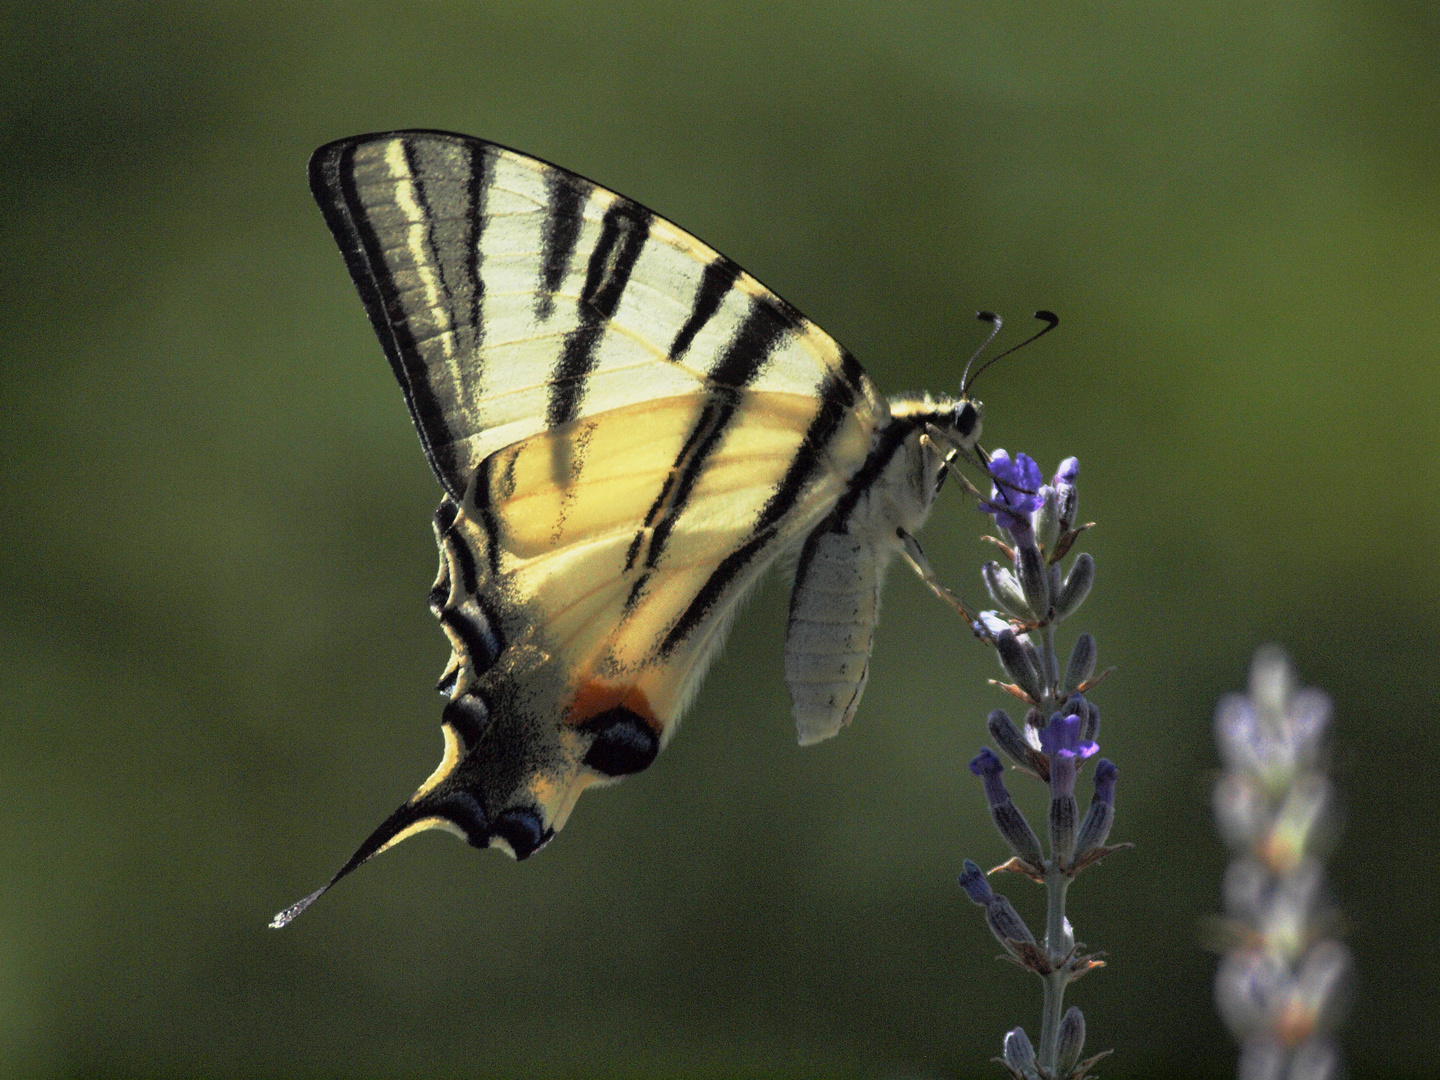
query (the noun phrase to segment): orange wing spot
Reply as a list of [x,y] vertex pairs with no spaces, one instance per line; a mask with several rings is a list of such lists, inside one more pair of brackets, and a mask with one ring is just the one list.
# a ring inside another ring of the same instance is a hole
[[594,717],[617,707],[623,707],[640,718],[658,735],[663,734],[664,724],[656,715],[643,691],[637,686],[626,687],[595,681],[582,683],[563,720],[568,725],[578,727]]

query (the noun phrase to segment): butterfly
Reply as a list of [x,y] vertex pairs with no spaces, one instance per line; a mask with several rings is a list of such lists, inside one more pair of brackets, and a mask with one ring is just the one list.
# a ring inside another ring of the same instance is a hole
[[744,597],[782,553],[797,556],[783,664],[801,745],[824,740],[852,721],[865,686],[885,567],[927,516],[954,452],[977,447],[982,406],[965,395],[883,397],[850,352],[740,267],[659,215],[565,169],[480,139],[436,131],[401,131],[347,138],[319,148],[309,164],[310,184],[397,379],[443,495],[433,521],[440,559],[429,603],[453,649],[442,678],[444,757],[430,777],[365,840],[327,885],[274,917],[283,927],[339,879],[383,850],[424,829],[445,828],[473,845],[527,858],[563,827],[582,791],[646,769],[673,733]]

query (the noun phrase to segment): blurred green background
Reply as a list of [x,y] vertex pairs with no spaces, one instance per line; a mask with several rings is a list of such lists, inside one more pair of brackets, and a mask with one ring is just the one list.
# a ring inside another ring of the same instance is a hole
[[[1213,699],[1242,684],[1252,648],[1275,638],[1336,698],[1335,768],[1346,795],[1346,830],[1331,867],[1360,974],[1346,1045],[1355,1075],[1432,1075],[1437,970],[1436,544],[1440,523],[1440,16],[1432,3],[1305,2],[1283,4],[675,3],[8,5],[0,16],[0,392],[4,514],[0,616],[0,1072],[31,1076],[988,1076],[1005,1028],[1038,1023],[1038,986],[1007,963],[954,882],[963,857],[1001,861],[967,762],[983,741],[995,662],[907,573],[892,575],[867,694],[855,726],[828,745],[797,750],[781,675],[784,584],[773,578],[747,609],[678,738],[648,774],[587,798],[558,842],[523,866],[431,833],[377,859],[283,934],[265,929],[271,913],[318,885],[439,759],[439,702],[430,690],[448,652],[424,602],[435,564],[428,517],[438,494],[391,376],[304,180],[312,148],[343,135],[412,125],[466,131],[549,158],[642,201],[735,258],[850,347],[885,389],[954,390],[983,306],[1008,314],[1014,338],[1037,306],[1062,314],[1060,331],[986,374],[987,441],[1055,462],[1077,453],[1099,584],[1063,637],[1090,628],[1118,673],[1100,689],[1104,752],[1121,765],[1117,837],[1138,845],[1083,877],[1070,895],[1077,932],[1111,963],[1073,989],[1110,1076],[1231,1074],[1234,1051],[1213,1015],[1201,920],[1217,910],[1224,855],[1210,828]],[[924,534],[944,577],[978,601],[982,519],[951,489]],[[1034,917],[1039,891],[1016,880],[1007,891]]]

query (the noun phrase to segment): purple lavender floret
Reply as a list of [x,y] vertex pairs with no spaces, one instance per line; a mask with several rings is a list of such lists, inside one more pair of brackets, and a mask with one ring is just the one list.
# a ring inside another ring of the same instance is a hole
[[1073,456],[1062,461],[1054,477],[1054,482],[1057,487],[1061,485],[1074,485],[1078,477],[1079,467],[1078,458]]
[[1042,480],[1039,466],[1026,454],[1019,452],[1013,460],[1005,450],[996,450],[989,460],[989,470],[992,476],[1001,482],[993,485],[990,499],[980,505],[981,512],[993,515],[998,526],[1015,535],[1029,535],[1031,531],[1030,515],[1040,507],[1042,500],[1038,492]]
[[1109,759],[1101,759],[1097,764],[1094,777],[1094,800],[1103,804],[1113,806],[1114,800],[1114,790],[1118,769]]
[[994,752],[986,747],[969,763],[969,770],[976,776],[982,779],[988,802],[992,807],[1010,801],[1010,796],[1003,782],[1004,767]]
[[1083,739],[1083,722],[1080,716],[1073,714],[1062,716],[1056,713],[1041,734],[1041,749],[1052,761],[1057,757],[1085,759],[1098,752],[1098,742]]

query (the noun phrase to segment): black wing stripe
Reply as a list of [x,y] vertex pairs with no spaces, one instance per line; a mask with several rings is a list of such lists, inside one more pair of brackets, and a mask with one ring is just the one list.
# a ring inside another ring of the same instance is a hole
[[[494,455],[485,458],[478,467],[473,485],[473,503],[479,515],[479,521],[486,536],[486,557],[491,574],[499,575],[499,544],[500,526],[491,502],[491,475]],[[458,547],[469,553],[469,549],[462,539]],[[471,562],[472,574],[474,564],[472,558]]]
[[789,467],[759,515],[754,532],[772,529],[795,505],[804,489],[821,467],[829,445],[839,431],[855,403],[856,394],[840,375],[831,372],[823,380],[818,392],[821,404],[808,427],[803,441]]
[[714,387],[739,390],[748,387],[760,375],[781,337],[796,330],[799,324],[791,314],[776,305],[768,297],[757,297],[752,302],[750,310],[733,337],[720,361],[710,372],[707,381]]
[[[414,142],[405,141],[401,144],[408,174],[415,192],[415,198],[425,221],[426,242],[429,256],[428,262],[434,269],[444,300],[442,307],[443,319],[437,320],[436,331],[423,336],[432,339],[455,333],[454,321],[455,297],[446,273],[446,260],[440,257],[440,247],[435,210],[431,203],[427,183],[422,179],[424,168],[418,157]],[[412,327],[411,333],[412,341],[418,349],[421,335],[417,335]],[[411,289],[397,292],[397,296],[403,300],[406,294],[424,290]]]
[[792,461],[758,516],[750,537],[746,542],[725,558],[697,592],[696,596],[665,637],[660,649],[661,656],[669,655],[705,619],[736,577],[776,534],[784,517],[793,508],[806,487],[823,465],[827,448],[840,430],[855,401],[855,392],[841,374],[831,373],[824,379],[818,392],[821,402]]
[[452,558],[459,571],[461,591],[467,595],[474,594],[478,589],[478,578],[475,554],[462,534],[450,527],[443,535],[443,542],[447,551]]
[[859,501],[870,490],[909,436],[923,420],[908,418],[892,419],[879,433],[866,459],[850,480],[845,491],[822,527],[823,531],[848,532],[848,521]]
[[835,507],[822,523],[814,529],[802,548],[796,567],[795,584],[791,596],[790,607],[792,618],[797,598],[800,594],[821,535],[828,533],[847,533],[849,520],[860,500],[873,486],[904,443],[906,439],[925,418],[915,418],[893,419],[879,432],[866,459],[849,481],[845,490]]
[[689,316],[672,343],[668,353],[670,361],[679,361],[689,349],[697,334],[716,313],[725,297],[733,287],[740,272],[738,265],[720,255],[713,261],[705,266],[697,294]]
[[456,607],[444,610],[439,617],[442,624],[451,628],[464,644],[471,670],[477,674],[489,668],[498,658],[503,650],[503,644],[489,619],[475,598],[471,597]]
[[596,349],[609,321],[614,317],[649,233],[650,213],[625,199],[617,199],[603,217],[599,240],[591,253],[579,304],[580,324],[566,336],[561,357],[553,373],[547,420],[549,426],[560,426],[575,418],[583,398],[585,384],[596,362]]
[[705,405],[672,470],[676,480],[668,504],[655,525],[645,563],[648,569],[656,566],[677,521],[685,510],[696,483],[740,407],[740,392],[756,379],[780,342],[794,327],[791,321],[760,298],[755,301],[710,377],[713,385]]
[[[491,184],[494,155],[486,153],[483,147],[476,142],[467,145],[470,161],[466,190],[470,239],[465,255],[465,269],[470,288],[470,324],[475,360],[479,362],[484,339],[483,312],[485,286],[481,272],[483,235],[488,219],[486,212],[487,195]],[[478,378],[481,372],[477,371],[473,377]]]
[[577,177],[558,170],[550,170],[545,175],[549,207],[542,240],[541,270],[534,302],[536,320],[547,321],[553,313],[555,293],[563,282],[583,225],[583,206],[590,193],[589,187]]
[[427,379],[425,365],[412,337],[398,288],[384,258],[384,245],[375,230],[356,183],[354,159],[357,145],[342,143],[321,148],[311,159],[309,172],[312,192],[340,248],[374,329],[405,397],[425,453],[443,487],[454,497],[460,493],[438,465],[433,446],[449,442],[450,434],[443,410]]
[[703,422],[693,426],[688,436],[648,512],[628,551],[624,570],[628,571],[633,568],[650,529],[670,500],[671,494],[680,478],[683,465],[688,459],[698,441],[703,437],[707,429]]

